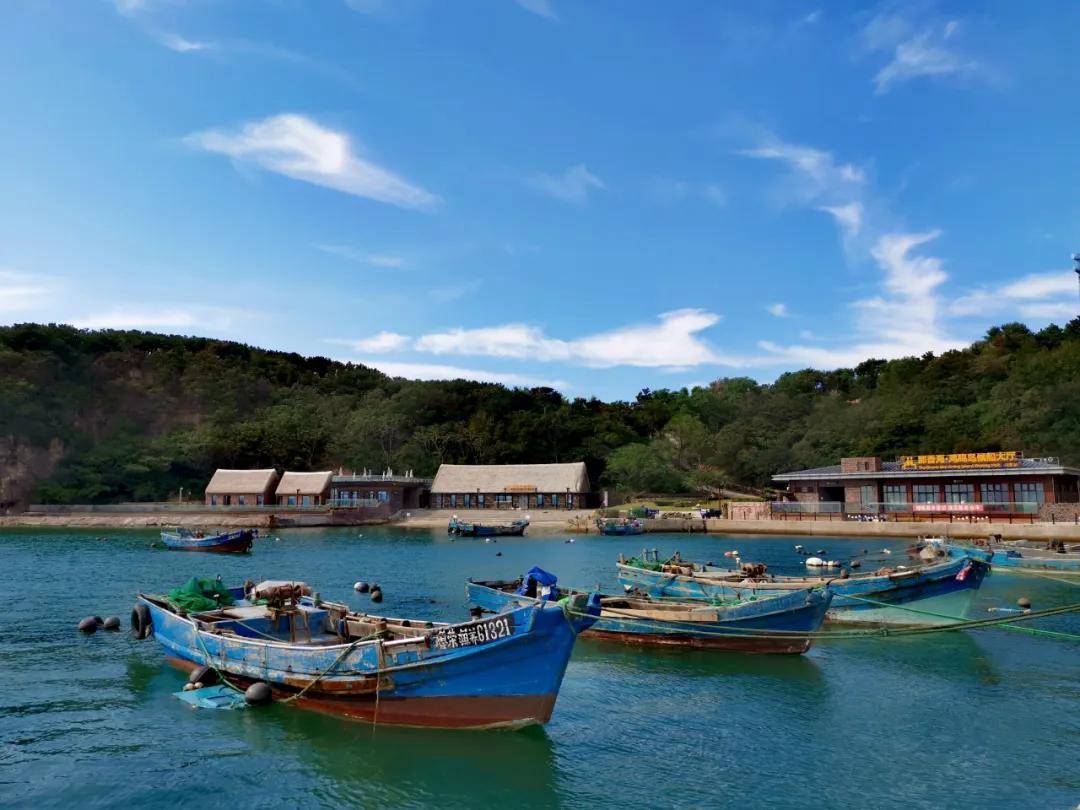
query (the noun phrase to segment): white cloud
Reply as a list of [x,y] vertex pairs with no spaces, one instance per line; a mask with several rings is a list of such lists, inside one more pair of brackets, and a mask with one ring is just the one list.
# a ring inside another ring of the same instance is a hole
[[313,245],[317,250],[346,259],[357,264],[363,264],[381,268],[394,269],[403,268],[406,264],[406,260],[402,257],[384,253],[368,253],[349,246],[324,244]]
[[560,175],[538,174],[528,180],[529,184],[538,190],[548,195],[567,202],[578,204],[584,204],[588,199],[591,190],[595,189],[602,190],[606,188],[603,182],[597,177],[588,171],[585,165],[579,164],[568,169]]
[[775,317],[780,318],[786,317],[790,314],[786,304],[781,302],[778,302],[767,305],[766,310]]
[[514,0],[519,6],[537,15],[553,21],[558,21],[558,16],[551,4],[549,0]]
[[[956,299],[950,305],[950,313],[959,316],[980,316],[1009,311],[1017,311],[1025,317],[1042,320],[1049,319],[1070,319],[1080,314],[1080,307],[1076,304],[1077,282],[1073,272],[1063,270],[1037,274],[1030,274],[995,288],[983,288]],[[1070,300],[1056,300],[1065,297]]]
[[385,361],[378,359],[360,359],[355,361],[377,369],[390,376],[427,380],[447,380],[462,379],[503,384],[508,386],[531,387],[545,387],[564,390],[570,386],[563,380],[541,378],[510,372],[503,372],[466,368],[449,365]]
[[770,134],[766,136],[758,146],[738,152],[745,157],[781,161],[811,183],[810,189],[815,195],[830,191],[843,190],[858,186],[866,181],[865,172],[854,164],[838,162],[831,153],[810,147],[785,142]]
[[758,343],[777,362],[801,363],[821,368],[830,368],[855,365],[869,358],[891,359],[922,354],[928,351],[940,352],[960,347],[965,344],[948,336],[941,322],[941,303],[937,290],[947,279],[939,258],[912,254],[915,249],[938,237],[939,231],[925,233],[885,233],[880,236],[870,251],[882,272],[884,294],[852,303],[857,319],[858,333],[838,346],[779,345],[769,340]]
[[960,53],[946,44],[954,38],[959,27],[959,20],[950,20],[943,24],[929,25],[918,30],[906,19],[898,15],[876,15],[860,33],[861,44],[864,51],[889,53],[892,59],[878,71],[874,78],[876,94],[884,94],[898,84],[922,77],[939,77],[943,76],[989,78],[990,74],[982,64]]
[[861,202],[856,201],[841,205],[829,206],[821,206],[819,210],[831,214],[846,235],[853,237],[857,235],[862,227],[863,211]]
[[47,303],[57,290],[56,283],[52,280],[8,270],[0,270],[0,313],[28,311]]
[[738,365],[743,361],[719,354],[698,335],[720,321],[719,315],[696,309],[685,309],[661,314],[657,323],[628,326],[569,340],[548,337],[540,328],[524,324],[508,324],[473,329],[459,328],[421,335],[407,344],[400,343],[398,348],[434,355],[481,356],[506,359],[570,363],[595,368],[622,366],[665,368],[688,368],[705,364]]
[[324,127],[311,119],[297,114],[282,114],[246,124],[239,131],[207,130],[190,135],[184,140],[190,147],[228,156],[237,161],[250,163],[294,179],[408,209],[432,210],[442,203],[438,197],[354,153],[348,134]]
[[348,346],[357,352],[370,353],[385,353],[399,351],[407,348],[412,341],[409,337],[398,333],[387,331],[382,331],[371,337],[354,341],[344,340],[327,340],[328,343]]
[[178,53],[185,53],[203,51],[211,49],[214,47],[212,43],[193,41],[172,33],[161,33],[158,38],[162,45],[169,49]]
[[70,323],[78,328],[93,329],[139,330],[192,329],[196,331],[215,330],[219,331],[231,328],[245,313],[235,310],[211,307],[171,308],[143,308],[121,306],[70,319]]

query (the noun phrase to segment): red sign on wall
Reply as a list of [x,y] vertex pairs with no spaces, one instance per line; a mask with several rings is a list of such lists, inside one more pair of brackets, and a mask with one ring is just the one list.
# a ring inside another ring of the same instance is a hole
[[912,505],[913,507],[913,512],[939,512],[962,513],[980,513],[984,511],[984,504],[980,503],[916,503]]

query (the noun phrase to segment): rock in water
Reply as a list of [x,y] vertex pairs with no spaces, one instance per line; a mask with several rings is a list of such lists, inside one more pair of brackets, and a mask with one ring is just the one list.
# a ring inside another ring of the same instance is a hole
[[1017,599],[1017,605],[1021,608],[1026,609],[1030,609],[1032,604],[1030,598],[1026,597],[1021,597]]
[[103,629],[110,631],[119,631],[121,624],[119,617],[113,616],[105,618],[103,625]]
[[272,701],[272,692],[270,686],[264,682],[256,682],[247,688],[244,694],[246,703],[253,706],[266,705]]
[[354,584],[354,590],[360,593],[366,593],[371,589],[368,583],[364,581],[359,581]]
[[375,585],[370,591],[370,597],[372,602],[379,603],[383,600],[383,593],[379,587]]
[[78,630],[85,634],[92,634],[96,632],[98,628],[98,624],[95,617],[90,616],[80,621],[78,625]]

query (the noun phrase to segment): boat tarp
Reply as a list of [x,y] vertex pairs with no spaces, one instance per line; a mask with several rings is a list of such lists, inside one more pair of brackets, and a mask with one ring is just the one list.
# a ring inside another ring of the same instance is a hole
[[539,596],[545,599],[554,599],[557,576],[534,565],[523,577],[522,583],[517,592],[522,595],[533,596]]

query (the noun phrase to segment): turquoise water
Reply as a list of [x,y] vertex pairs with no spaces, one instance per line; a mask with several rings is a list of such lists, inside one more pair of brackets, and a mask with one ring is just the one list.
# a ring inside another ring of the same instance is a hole
[[[926,637],[817,643],[804,657],[758,657],[724,653],[643,650],[579,640],[550,725],[516,732],[449,732],[377,727],[283,706],[233,712],[192,710],[170,696],[185,683],[185,675],[165,664],[155,641],[137,642],[126,633],[83,637],[74,630],[79,618],[94,614],[127,617],[136,590],[164,591],[196,574],[234,581],[275,577],[303,578],[327,597],[370,609],[370,602],[351,588],[355,580],[379,581],[386,596],[380,613],[435,618],[463,618],[464,579],[513,577],[537,563],[569,583],[615,588],[611,565],[618,553],[638,553],[644,544],[691,558],[719,560],[728,548],[797,572],[796,541],[843,558],[865,548],[903,550],[904,541],[656,535],[624,539],[584,537],[569,545],[561,534],[501,540],[496,544],[426,532],[363,528],[281,532],[279,540],[259,540],[251,557],[181,554],[149,549],[155,533],[0,533],[0,566],[5,597],[0,606],[0,804],[7,806],[285,806],[593,806],[876,807],[1077,807],[1080,793],[1080,644],[999,630],[941,634]],[[1080,586],[994,573],[980,591],[976,612],[1029,595],[1037,608],[1080,601]],[[1080,634],[1080,618],[1071,614],[1036,625]]]

